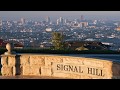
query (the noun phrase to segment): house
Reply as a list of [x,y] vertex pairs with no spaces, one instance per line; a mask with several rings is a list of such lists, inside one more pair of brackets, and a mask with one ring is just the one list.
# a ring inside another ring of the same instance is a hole
[[0,39],[0,47],[5,47],[7,43],[8,42],[3,41],[5,40]]
[[14,43],[14,48],[22,49],[24,47],[23,44],[19,43]]
[[67,41],[65,42],[64,43],[64,47],[68,49],[75,50],[83,49],[84,50],[109,50],[111,46],[109,45],[102,44],[101,42],[95,41]]

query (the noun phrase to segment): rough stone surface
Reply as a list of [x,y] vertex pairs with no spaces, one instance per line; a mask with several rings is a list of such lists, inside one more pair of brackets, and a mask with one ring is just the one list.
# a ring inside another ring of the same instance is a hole
[[9,58],[8,56],[8,65],[11,66],[15,66],[16,65],[16,61],[14,56],[10,56]]
[[14,76],[18,75],[25,76],[23,75],[32,76],[44,76],[57,77],[62,78],[79,79],[113,79],[111,78],[116,79],[120,78],[120,64],[119,62],[115,62],[107,60],[98,59],[92,58],[78,57],[64,56],[60,56],[54,55],[56,56],[50,55],[31,55],[27,54],[29,55],[2,55],[1,58],[2,69],[1,67],[2,76]]
[[1,62],[2,66],[7,66],[8,64],[8,57],[4,57],[4,55],[1,59]]
[[13,76],[13,67],[9,66],[7,67],[3,67],[1,68],[2,76]]
[[50,66],[44,66],[42,67],[41,68],[41,76],[51,76],[53,72],[52,71]]
[[39,66],[43,65],[44,67],[45,63],[44,57],[38,56],[30,56],[30,65],[41,65]]
[[21,56],[20,57],[20,64],[23,65],[29,65],[30,63],[30,56],[24,55],[26,56],[23,55]]
[[75,58],[71,57],[71,60],[70,57],[65,57],[67,58],[63,58],[63,63],[69,63],[82,65],[83,63],[83,59],[81,58],[77,58],[73,57]]
[[91,58],[93,59],[87,58],[89,59],[85,59],[83,62],[84,65],[92,66],[97,67],[103,67],[103,61],[98,60],[100,59],[96,60],[98,59],[95,59]]

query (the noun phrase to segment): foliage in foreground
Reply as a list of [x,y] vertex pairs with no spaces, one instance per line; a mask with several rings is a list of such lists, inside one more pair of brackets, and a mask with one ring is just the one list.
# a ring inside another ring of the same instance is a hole
[[0,75],[2,75],[1,71],[0,70]]
[[[44,49],[35,49],[31,48],[28,48],[24,49],[14,49],[12,50],[18,53],[36,53],[40,54],[38,53],[43,54],[120,54],[120,52],[119,51],[105,50],[84,50],[80,51],[72,50],[58,50]],[[8,50],[2,48],[1,50],[0,48],[0,54],[2,54]]]

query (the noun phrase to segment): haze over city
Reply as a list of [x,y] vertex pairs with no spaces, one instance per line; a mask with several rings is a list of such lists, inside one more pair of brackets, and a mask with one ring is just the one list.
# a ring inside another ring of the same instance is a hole
[[39,20],[37,21],[42,20],[44,20],[45,16],[49,16],[52,20],[55,20],[60,17],[71,19],[81,18],[80,17],[80,15],[84,15],[85,19],[101,19],[116,20],[120,20],[120,11],[0,11],[0,18],[2,18],[4,20],[19,20],[21,17],[32,20]]
[[[19,43],[24,47],[32,47],[49,48],[53,47],[53,43],[49,40],[52,39],[52,33],[55,32],[60,32],[65,36],[64,41],[64,42],[75,41],[81,41],[85,42],[88,41],[93,42],[95,41],[99,43],[99,42],[103,43],[99,45],[103,45],[102,49],[97,43],[98,48],[95,46],[89,46],[89,44],[87,44],[89,49],[101,49],[120,50],[120,11],[0,11],[0,38],[2,43],[1,46],[5,47],[5,43],[3,42],[8,42]],[[104,47],[104,45],[109,45],[112,47]],[[76,49],[78,47],[76,47],[72,49]]]

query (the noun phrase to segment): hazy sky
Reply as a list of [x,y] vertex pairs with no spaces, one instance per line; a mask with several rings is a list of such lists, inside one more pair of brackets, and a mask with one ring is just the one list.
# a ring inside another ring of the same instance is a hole
[[27,19],[36,20],[44,20],[46,16],[48,16],[52,19],[55,20],[60,17],[60,16],[64,18],[73,19],[80,18],[81,15],[83,15],[85,19],[109,19],[114,20],[112,19],[119,20],[120,20],[120,11],[0,11],[0,18],[4,20],[18,20],[22,17]]

